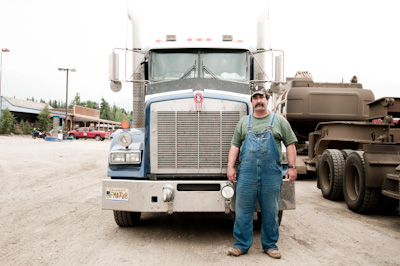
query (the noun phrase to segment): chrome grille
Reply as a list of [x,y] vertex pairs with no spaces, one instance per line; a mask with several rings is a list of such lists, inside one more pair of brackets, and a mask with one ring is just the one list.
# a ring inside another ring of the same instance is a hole
[[239,111],[202,111],[198,112],[188,111],[157,111],[157,156],[158,162],[157,167],[159,170],[168,169],[196,169],[200,172],[204,169],[220,172],[222,168],[226,167],[231,140],[235,127],[241,116]]

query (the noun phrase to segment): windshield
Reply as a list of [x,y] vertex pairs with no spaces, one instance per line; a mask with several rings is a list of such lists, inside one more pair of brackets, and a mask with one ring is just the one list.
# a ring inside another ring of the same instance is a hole
[[176,52],[153,52],[151,59],[151,71],[152,79],[157,81],[161,81],[174,80],[182,78],[193,78],[197,77],[196,66],[197,53],[191,52],[184,53]]
[[224,80],[244,81],[246,79],[247,65],[246,52],[207,52],[201,54],[202,69],[203,77],[206,78],[214,78]]
[[239,81],[245,81],[247,78],[247,55],[245,51],[220,50],[200,49],[191,49],[189,50],[179,50],[157,51],[153,51],[151,55],[151,78],[155,81],[165,81],[181,79],[200,78]]

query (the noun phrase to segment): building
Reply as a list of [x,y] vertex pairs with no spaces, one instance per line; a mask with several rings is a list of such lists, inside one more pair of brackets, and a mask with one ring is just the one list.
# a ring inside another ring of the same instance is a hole
[[[16,117],[17,123],[19,123],[23,120],[29,122],[32,127],[35,127],[38,115],[45,107],[47,105],[51,113],[50,116],[52,117],[56,116],[62,119],[62,125],[65,117],[65,109],[56,109],[44,103],[40,103],[31,101],[1,96],[2,105],[2,110],[9,109],[12,114]],[[95,109],[88,108],[74,105],[73,109],[68,109],[67,114],[67,130],[71,130],[80,127],[92,127],[98,130],[104,130],[113,132],[121,126],[122,123],[108,120],[100,119],[100,111]]]

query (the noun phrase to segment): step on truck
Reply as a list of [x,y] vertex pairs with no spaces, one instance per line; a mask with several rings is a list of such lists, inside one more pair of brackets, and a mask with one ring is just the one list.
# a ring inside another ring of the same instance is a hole
[[[140,33],[134,9],[129,8],[128,15],[132,25],[133,48],[115,48],[110,56],[110,71],[111,89],[116,92],[120,90],[124,81],[133,86],[133,118],[131,122],[122,124],[122,128],[114,135],[109,153],[108,176],[102,183],[102,209],[113,210],[115,221],[119,226],[132,226],[138,223],[142,213],[165,213],[194,212],[234,213],[235,187],[227,180],[226,171],[230,142],[236,125],[241,117],[251,114],[252,108],[250,101],[250,86],[255,83],[268,84],[273,83],[279,85],[281,81],[283,60],[282,52],[264,48],[266,44],[265,33],[260,33],[258,37],[258,48],[252,48],[230,35],[223,35],[217,39],[168,35],[162,40],[157,40],[143,48],[139,37]],[[283,181],[280,205],[280,218],[282,211],[295,208],[295,195],[294,182],[290,183]],[[132,54],[131,62],[133,71],[123,78],[119,79],[119,65],[124,65],[120,60],[119,53]]]
[[344,200],[350,210],[359,213],[372,213],[384,208],[392,212],[399,208],[400,166],[400,98],[392,97],[375,98],[372,91],[364,88],[355,75],[349,83],[322,83],[314,82],[310,72],[298,72],[294,78],[287,78],[286,82],[280,87],[271,87],[273,111],[282,114],[287,118],[296,134],[299,141],[296,146],[298,155],[296,164],[299,174],[316,173],[317,177],[317,185],[324,197],[330,200]]

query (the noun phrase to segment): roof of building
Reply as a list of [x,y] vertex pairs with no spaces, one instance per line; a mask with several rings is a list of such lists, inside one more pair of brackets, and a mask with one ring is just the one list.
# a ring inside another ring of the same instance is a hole
[[23,100],[15,98],[7,97],[4,96],[2,97],[13,105],[23,107],[37,109],[44,109],[46,105],[48,105],[48,109],[52,109],[54,108],[45,103],[36,102],[28,100]]
[[54,108],[46,104],[27,100],[23,100],[15,98],[8,97],[2,96],[3,100],[3,109],[7,108],[6,107],[10,109],[10,111],[18,112],[31,113],[40,113],[45,107],[47,105],[49,110],[51,110]]

